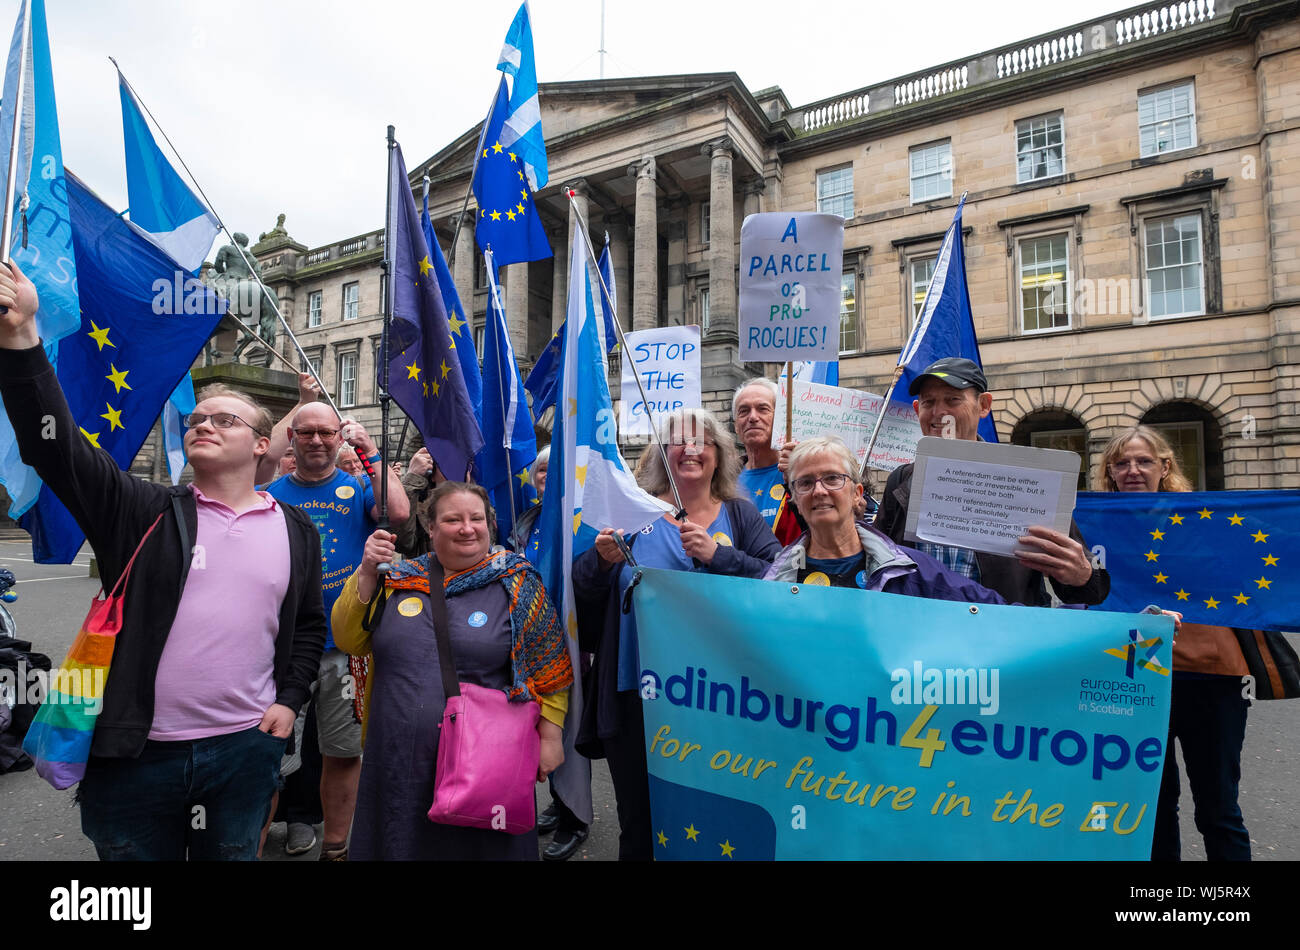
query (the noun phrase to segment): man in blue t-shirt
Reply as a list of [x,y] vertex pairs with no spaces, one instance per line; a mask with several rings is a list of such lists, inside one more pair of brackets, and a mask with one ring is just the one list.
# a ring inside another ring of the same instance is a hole
[[[273,480],[266,490],[279,501],[297,506],[312,519],[321,536],[323,596],[327,625],[332,607],[348,578],[360,566],[365,540],[374,532],[379,516],[374,490],[365,476],[357,477],[338,469],[335,464],[340,447],[345,441],[370,463],[375,472],[388,478],[389,523],[402,523],[409,515],[409,503],[399,480],[383,464],[374,442],[363,427],[351,420],[340,420],[326,403],[317,402],[298,409],[288,430],[297,470]],[[348,676],[348,658],[336,649],[329,626],[314,693],[322,764],[321,798],[324,826],[321,860],[342,860],[345,856],[360,772],[361,730],[352,713],[352,697],[357,689]]]
[[745,381],[733,396],[733,427],[745,450],[744,467],[739,476],[739,485],[742,492],[754,505],[784,546],[797,537],[801,530],[797,522],[793,504],[788,503],[784,476],[778,467],[779,452],[771,446],[774,419],[779,390],[775,383],[763,376]]

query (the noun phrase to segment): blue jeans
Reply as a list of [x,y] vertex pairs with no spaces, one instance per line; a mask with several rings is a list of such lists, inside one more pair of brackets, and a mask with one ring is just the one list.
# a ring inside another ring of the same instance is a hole
[[1180,677],[1176,672],[1172,688],[1169,737],[1156,814],[1152,853],[1153,861],[1179,861],[1181,852],[1178,813],[1180,780],[1173,739],[1178,738],[1193,797],[1195,825],[1204,839],[1208,861],[1250,861],[1250,841],[1238,803],[1241,751],[1243,747],[1248,705],[1243,696],[1240,676]]
[[255,860],[261,828],[267,819],[272,795],[278,787],[280,762],[287,741],[253,727],[239,732],[190,741],[148,741],[138,759],[91,758],[78,791],[84,834],[92,841],[101,861],[149,860]]

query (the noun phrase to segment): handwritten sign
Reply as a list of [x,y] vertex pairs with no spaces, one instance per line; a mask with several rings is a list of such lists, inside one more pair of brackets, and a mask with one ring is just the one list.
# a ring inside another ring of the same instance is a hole
[[832,214],[772,212],[747,216],[742,225],[739,291],[740,360],[747,361],[830,360],[838,357],[843,257],[843,219]]
[[[622,392],[619,427],[623,437],[652,435],[652,421],[667,413],[684,408],[698,408],[702,405],[700,379],[700,327],[690,325],[665,327],[626,333],[627,347],[622,364]],[[645,390],[645,401],[637,384],[638,375]]]
[[958,546],[1012,557],[1029,525],[1046,525],[1067,533],[1074,504],[1080,458],[1075,452],[927,437],[919,441],[904,537]]
[[[795,396],[792,418],[792,434],[796,441],[822,436],[836,436],[842,439],[860,462],[878,470],[890,471],[913,460],[921,431],[915,413],[894,403],[890,404],[869,461],[865,459],[866,448],[884,397],[867,392],[803,382],[796,377],[793,388]],[[783,376],[779,381],[781,391],[775,414],[777,424],[773,426],[773,448],[780,448],[785,436],[785,381]]]

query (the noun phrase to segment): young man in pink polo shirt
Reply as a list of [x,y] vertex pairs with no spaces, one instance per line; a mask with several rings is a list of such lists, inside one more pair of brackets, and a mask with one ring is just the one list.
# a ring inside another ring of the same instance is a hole
[[270,444],[271,419],[265,410],[235,391],[206,389],[186,425],[185,448],[195,476],[192,486],[167,487],[133,478],[80,435],[36,332],[37,291],[16,266],[0,267],[0,374],[0,390],[22,455],[73,515],[96,553],[105,587],[114,585],[151,523],[162,518],[141,549],[125,589],[123,618],[84,777],[78,789],[83,830],[103,860],[254,860],[286,741],[316,673],[325,638],[318,533],[306,515],[254,489],[254,472]]

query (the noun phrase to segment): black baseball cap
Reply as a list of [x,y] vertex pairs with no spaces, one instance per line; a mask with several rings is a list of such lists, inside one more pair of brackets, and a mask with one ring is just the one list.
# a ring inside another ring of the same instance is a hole
[[963,358],[944,358],[933,363],[920,375],[913,380],[909,387],[909,394],[916,396],[927,378],[932,378],[958,389],[964,389],[974,387],[981,393],[988,391],[987,381],[981,369],[973,361]]

